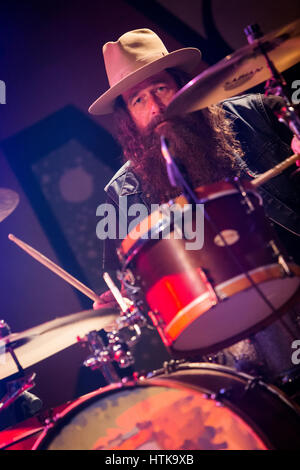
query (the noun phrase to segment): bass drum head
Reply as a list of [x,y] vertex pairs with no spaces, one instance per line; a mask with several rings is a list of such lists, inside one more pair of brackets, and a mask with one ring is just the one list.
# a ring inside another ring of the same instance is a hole
[[270,387],[248,375],[238,373],[229,368],[204,363],[179,365],[177,370],[169,374],[159,372],[149,379],[140,380],[136,383],[118,384],[106,387],[80,399],[61,414],[53,427],[46,429],[35,445],[34,449],[63,450],[202,450],[258,450],[284,448],[297,448],[300,444],[300,427],[298,410],[277,389]]

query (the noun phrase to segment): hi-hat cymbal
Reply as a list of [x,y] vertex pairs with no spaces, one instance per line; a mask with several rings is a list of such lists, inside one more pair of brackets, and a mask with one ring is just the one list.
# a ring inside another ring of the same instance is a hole
[[300,19],[278,30],[263,37],[227,56],[222,60],[197,76],[186,85],[176,94],[166,110],[165,114],[167,118],[174,116],[196,111],[241,93],[269,79],[271,75],[264,57],[259,47],[259,43],[263,46],[269,57],[279,72],[286,70],[300,61]]
[[55,354],[76,343],[78,336],[82,337],[91,331],[106,328],[116,320],[120,312],[111,306],[106,306],[97,310],[89,310],[73,314],[50,321],[19,333],[13,333],[0,340],[0,380],[8,377],[18,372],[17,367],[10,354],[7,350],[6,345],[12,346],[21,366],[25,369]]
[[17,206],[19,202],[19,198],[18,194],[14,191],[9,189],[4,188],[0,188],[0,222],[1,222],[14,211]]

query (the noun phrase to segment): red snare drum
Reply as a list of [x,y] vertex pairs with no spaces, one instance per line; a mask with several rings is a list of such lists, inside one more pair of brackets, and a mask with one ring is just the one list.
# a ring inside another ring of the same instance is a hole
[[[122,242],[120,252],[124,267],[133,275],[136,285],[140,287],[150,309],[149,313],[163,340],[175,356],[186,356],[187,351],[190,354],[202,354],[218,350],[244,338],[269,322],[279,314],[276,310],[281,308],[295,295],[300,283],[300,268],[292,263],[285,263],[285,259],[279,254],[285,253],[265,216],[260,196],[246,180],[242,186],[247,189],[243,192],[230,182],[220,182],[196,190],[198,196],[205,204],[205,211],[209,219],[204,219],[204,243],[201,249],[194,250],[186,249],[186,238],[179,239],[175,230],[171,231],[169,239],[162,236],[168,223],[165,213],[157,210],[139,224]],[[179,212],[189,211],[194,214],[191,208],[182,207],[182,197],[175,201],[181,205]],[[190,230],[195,230],[195,220],[192,214]],[[287,275],[288,269],[292,275]]]

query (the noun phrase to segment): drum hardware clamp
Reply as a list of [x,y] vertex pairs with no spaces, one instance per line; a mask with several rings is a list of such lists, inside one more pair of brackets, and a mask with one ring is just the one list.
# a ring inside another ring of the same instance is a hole
[[165,346],[169,346],[170,342],[171,344],[171,339],[165,330],[166,324],[161,315],[157,310],[153,310],[155,311],[149,310],[148,314],[153,324],[160,336]]
[[242,198],[241,204],[249,206],[247,207],[249,208],[245,211],[248,215],[252,213],[255,209],[244,187],[241,182],[238,178],[234,178],[234,181],[235,185],[239,191],[243,199]]
[[256,387],[261,384],[262,380],[262,377],[258,376],[256,377],[251,377],[247,382],[246,386],[244,388],[244,393],[246,393],[250,390],[252,390]]
[[[133,288],[135,287],[135,278],[132,272],[129,268],[124,269],[126,270],[117,270],[117,276],[118,280],[122,282],[127,285],[131,285],[129,286]],[[137,290],[137,287],[136,288]]]
[[[84,362],[84,366],[85,366],[94,370],[101,369],[110,365],[115,361],[122,369],[130,366],[134,363],[134,359],[125,341],[121,339],[117,331],[105,332],[107,336],[108,345],[105,345],[104,342],[97,331],[91,331],[83,338],[79,338],[80,343],[88,344],[91,354]],[[109,378],[109,382],[119,381],[119,377],[113,375]]]
[[172,359],[169,361],[164,361],[163,366],[163,367],[165,374],[170,374],[176,371],[178,367],[178,365],[186,361],[182,360],[176,360]]
[[294,275],[290,269],[284,257],[279,250],[274,240],[270,240],[270,241],[268,244],[271,248],[273,250],[274,258],[275,256],[277,258],[277,262],[280,266],[282,269],[284,274],[290,277],[293,277]]
[[154,325],[154,326],[158,328],[162,326],[165,327],[166,325],[166,324],[161,315],[157,310],[152,310],[154,311],[149,311],[149,315]]
[[[116,326],[112,331],[106,331],[103,329],[99,332],[95,330],[91,331],[82,338],[77,336],[77,341],[89,347],[91,354],[84,362],[84,366],[91,368],[93,370],[100,369],[108,383],[119,382],[119,377],[114,368],[112,363],[115,362],[122,368],[126,368],[134,364],[134,358],[129,348],[137,343],[141,336],[141,332],[140,327],[146,326],[147,320],[137,307],[132,301],[128,302],[123,296],[112,280],[108,273],[104,273],[103,277],[109,288],[115,298],[121,309],[120,315],[115,321]],[[126,328],[135,331],[135,334],[128,339],[124,338],[121,331]]]
[[116,252],[119,260],[123,265],[124,261],[124,258],[123,251],[121,247],[120,247],[116,249]]
[[209,395],[209,399],[212,399],[216,401],[218,405],[219,406],[223,406],[223,400],[231,398],[232,394],[232,389],[230,388],[222,388],[217,392]]
[[[141,336],[140,326],[145,326],[146,320],[136,308],[133,307],[126,312],[123,312],[120,317],[116,320],[117,328],[111,331],[100,330],[107,337],[105,342],[96,330],[90,332],[82,338],[77,338],[79,342],[89,347],[91,354],[84,362],[84,366],[95,370],[100,369],[108,383],[119,382],[119,378],[113,368],[112,363],[115,362],[122,368],[126,368],[134,364],[134,358],[130,350],[139,340]],[[123,339],[121,330],[125,328],[134,329],[135,334],[128,339]]]
[[[223,365],[227,364],[226,363],[226,357],[224,352],[220,351],[220,352],[213,355],[205,356],[206,362]],[[220,356],[221,354],[221,358],[220,360]]]

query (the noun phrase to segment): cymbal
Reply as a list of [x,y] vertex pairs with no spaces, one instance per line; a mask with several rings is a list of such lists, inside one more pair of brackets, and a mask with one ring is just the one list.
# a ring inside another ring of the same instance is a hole
[[4,188],[0,188],[0,222],[1,222],[14,211],[17,206],[19,202],[19,198],[18,194],[14,191],[9,189]]
[[25,369],[55,354],[76,343],[78,336],[82,337],[93,330],[99,330],[110,326],[116,320],[120,313],[117,309],[107,306],[96,310],[89,310],[73,314],[50,321],[24,331],[24,332],[11,334],[0,340],[0,380],[8,377],[19,371],[9,352],[7,352],[6,345],[13,347],[14,351],[21,366]]
[[259,44],[262,44],[278,71],[281,72],[295,65],[300,59],[300,19],[294,22],[289,24],[274,32],[268,34],[248,45],[227,56],[219,62],[198,75],[180,90],[176,94],[168,106],[165,114],[167,118],[196,111],[241,93],[267,80],[271,77],[271,73],[268,67],[264,56],[259,48]]

